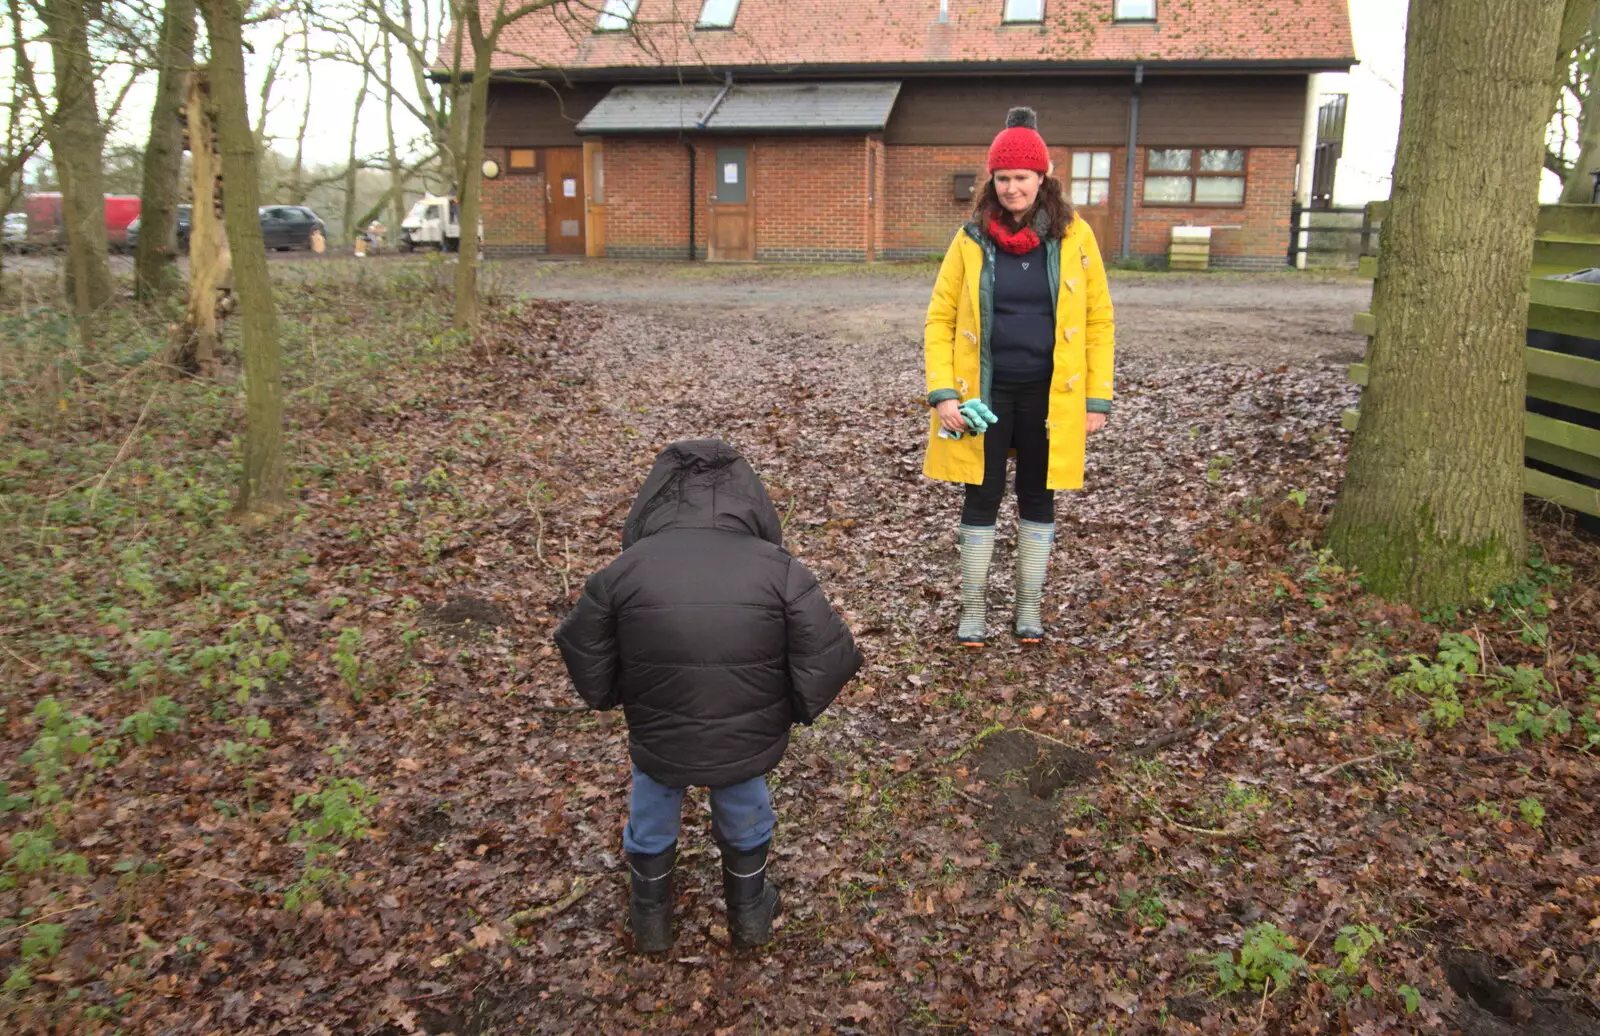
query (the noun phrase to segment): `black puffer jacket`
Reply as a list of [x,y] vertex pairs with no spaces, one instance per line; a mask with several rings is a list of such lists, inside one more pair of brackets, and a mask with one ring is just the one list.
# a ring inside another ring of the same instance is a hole
[[814,722],[863,663],[849,631],[830,606],[812,574],[782,548],[780,519],[756,473],[733,448],[718,440],[696,440],[670,445],[658,458],[628,516],[621,556],[587,581],[584,594],[555,635],[578,693],[594,709],[625,708],[633,763],[665,785],[722,787],[767,773],[781,760],[792,724]]

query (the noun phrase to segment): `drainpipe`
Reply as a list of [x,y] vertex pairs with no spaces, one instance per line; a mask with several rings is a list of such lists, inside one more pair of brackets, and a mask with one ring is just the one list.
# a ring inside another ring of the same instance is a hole
[[1309,211],[1312,198],[1318,131],[1320,88],[1320,77],[1314,73],[1307,76],[1307,90],[1299,158],[1298,177],[1296,187],[1296,200],[1300,209],[1299,224],[1291,229],[1297,237],[1299,246],[1296,258],[1296,268],[1306,269],[1311,217]]
[[711,119],[726,99],[733,86],[733,73],[729,70],[725,75],[725,82],[722,89],[699,118],[695,127],[697,131],[703,131]]
[[1135,167],[1137,156],[1140,105],[1144,75],[1144,64],[1136,63],[1130,101],[1128,135],[1125,162],[1124,213],[1121,231],[1120,255],[1125,259],[1132,255],[1132,235],[1135,205]]
[[683,141],[688,157],[688,225],[687,258],[691,262],[696,259],[695,249],[696,231],[696,149],[692,138],[684,137]]
[[[689,206],[689,237],[687,249],[687,256],[690,261],[696,260],[695,247],[697,180],[696,174],[697,158],[693,138],[685,137],[684,142],[688,152],[689,168],[688,196]],[[727,71],[722,89],[696,121],[695,131],[704,131],[709,122],[730,93],[733,85],[733,73]]]

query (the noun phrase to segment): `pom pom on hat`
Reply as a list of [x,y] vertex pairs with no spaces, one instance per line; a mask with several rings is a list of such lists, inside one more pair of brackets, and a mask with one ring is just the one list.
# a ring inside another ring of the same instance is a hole
[[1038,127],[1037,112],[1031,107],[1020,106],[1011,108],[1008,112],[1005,122],[1005,128],[1023,127],[1037,131]]
[[1029,169],[1046,176],[1050,173],[1051,165],[1047,146],[1037,129],[1037,115],[1034,109],[1027,107],[1014,107],[1007,113],[1006,126],[994,139],[989,152],[987,167],[989,174],[1001,169]]

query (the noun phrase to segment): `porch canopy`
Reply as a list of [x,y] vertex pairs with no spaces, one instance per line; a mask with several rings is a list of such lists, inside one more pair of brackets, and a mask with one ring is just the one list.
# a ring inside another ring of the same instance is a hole
[[885,127],[900,89],[900,81],[793,83],[714,85],[616,85],[575,127],[580,135],[608,135],[701,132],[709,133],[878,132]]

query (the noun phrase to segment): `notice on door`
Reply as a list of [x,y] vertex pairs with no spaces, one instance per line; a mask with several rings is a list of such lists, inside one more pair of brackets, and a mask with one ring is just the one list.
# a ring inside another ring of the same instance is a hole
[[724,182],[727,184],[735,184],[739,183],[739,164],[735,162],[731,162],[724,165]]
[[577,195],[577,182],[575,178],[564,178],[563,183],[563,196],[569,198],[575,198]]

